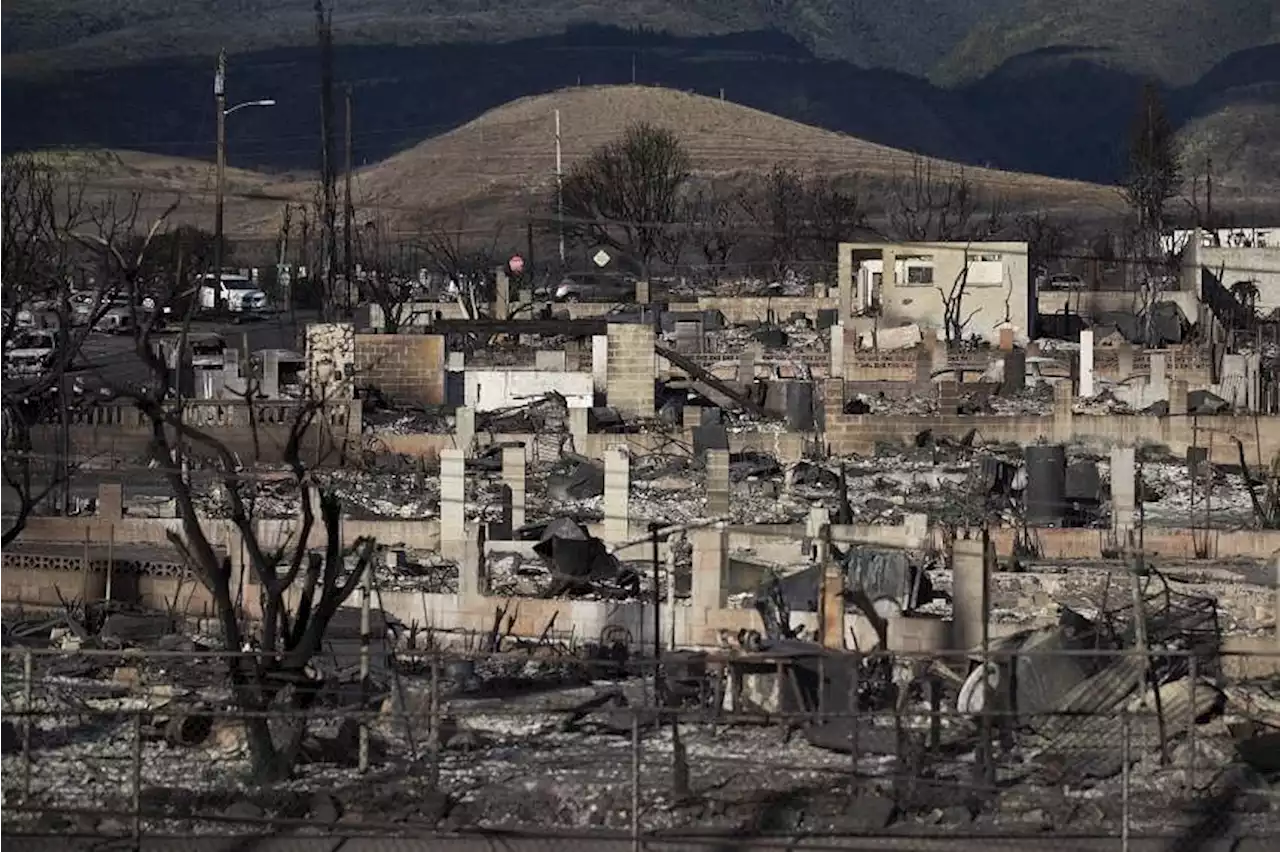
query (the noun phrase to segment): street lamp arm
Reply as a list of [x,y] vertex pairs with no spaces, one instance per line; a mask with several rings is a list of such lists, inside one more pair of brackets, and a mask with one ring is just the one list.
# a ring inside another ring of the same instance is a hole
[[249,107],[267,107],[274,106],[277,102],[273,99],[264,99],[244,102],[222,110],[224,115],[229,115],[238,110]]

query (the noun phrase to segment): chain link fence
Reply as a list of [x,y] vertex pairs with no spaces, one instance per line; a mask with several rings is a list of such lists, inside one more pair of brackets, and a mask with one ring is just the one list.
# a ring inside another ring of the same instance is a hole
[[[986,661],[930,655],[828,653],[809,643],[781,643],[761,652],[665,653],[660,665],[606,647],[589,654],[541,645],[499,654],[398,653],[283,681],[256,674],[282,671],[256,655],[215,652],[4,649],[4,832],[10,837],[174,838],[256,835],[462,838],[500,833],[505,837],[734,848],[750,838],[784,838],[807,845],[890,838],[899,843],[1010,838],[1035,846],[1127,849],[1143,842],[1190,850],[1217,838],[1280,839],[1274,783],[1280,770],[1280,654],[1206,659],[1190,651],[1131,652],[993,651]],[[291,770],[283,780],[264,781],[262,735]],[[254,712],[255,688],[277,694],[268,708]],[[233,688],[231,672],[243,662],[251,684]]]

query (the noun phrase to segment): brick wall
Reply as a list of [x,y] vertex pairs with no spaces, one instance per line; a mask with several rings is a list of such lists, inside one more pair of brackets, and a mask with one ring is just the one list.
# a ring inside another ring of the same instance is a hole
[[392,335],[375,334],[357,334],[355,341],[356,383],[358,387],[375,387],[395,402],[422,405],[444,405],[445,352],[444,336],[439,335],[401,334]]
[[607,361],[607,399],[609,406],[631,416],[652,417],[655,412],[655,393],[656,361],[653,329],[647,326],[628,324],[609,324],[607,331],[608,348]]
[[828,408],[826,438],[833,451],[842,454],[872,452],[877,442],[908,442],[919,432],[929,428],[935,435],[959,438],[974,427],[980,430],[984,439],[991,441],[1013,441],[1031,443],[1040,437],[1053,439],[1053,418],[1020,418],[947,416],[929,417],[889,417],[873,415],[833,415]]
[[846,329],[845,346],[844,376],[847,380],[862,382],[878,381],[891,382],[916,382],[919,377],[918,363],[920,359],[917,349],[889,350],[866,350],[857,348],[857,334],[851,329]]
[[[1212,381],[1212,355],[1205,347],[1181,346],[1157,350],[1130,349],[1126,357],[1119,347],[1094,346],[1094,373],[1096,377],[1117,381],[1134,376],[1146,376],[1150,374],[1151,354],[1164,354],[1166,361],[1166,379],[1171,380],[1183,380],[1196,387],[1209,385]],[[1121,364],[1122,359],[1127,357],[1130,370],[1126,376]]]

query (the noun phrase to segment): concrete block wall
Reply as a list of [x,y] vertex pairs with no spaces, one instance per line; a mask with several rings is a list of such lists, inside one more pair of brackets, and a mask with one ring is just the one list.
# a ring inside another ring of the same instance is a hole
[[629,507],[630,481],[630,459],[624,449],[612,447],[605,452],[604,539],[607,543],[615,545],[627,541],[630,536]]
[[607,330],[607,361],[606,392],[608,404],[626,415],[649,418],[655,415],[655,401],[656,358],[654,351],[654,333],[652,327],[632,324],[609,324]]
[[350,399],[353,394],[353,375],[355,371],[355,327],[349,323],[314,323],[307,326],[305,332],[305,351],[307,381],[313,392],[327,400],[337,400]]
[[728,517],[730,510],[730,473],[729,452],[724,450],[706,450],[707,477],[706,486],[706,515],[711,518],[719,518]]
[[845,337],[844,379],[852,381],[916,382],[918,378],[918,355],[916,349],[893,350],[863,350],[857,348],[856,336],[851,329],[846,329]]
[[[662,611],[664,636],[673,625],[680,645],[716,646],[719,630],[761,629],[755,611],[724,608],[730,551],[755,548],[763,558],[787,562],[799,557],[805,525],[793,525],[790,553],[766,553],[766,546],[778,547],[777,529],[766,535],[749,527],[695,530],[691,533],[694,555],[691,603]],[[466,561],[462,591],[456,595],[383,592],[387,609],[406,622],[482,630],[490,628],[494,608],[505,600],[483,594],[478,575],[477,527],[463,526],[460,553]],[[557,624],[577,626],[578,635],[597,635],[608,625],[625,625],[639,642],[651,637],[652,611],[637,603],[522,599],[510,611],[519,613],[518,636],[537,636],[555,611],[561,611]],[[164,542],[166,531],[179,525],[174,520],[126,519],[112,524],[109,519],[50,518],[34,518],[23,540],[66,544],[82,542],[87,532],[94,541],[104,540],[114,525],[116,541]],[[361,536],[372,536],[383,545],[433,549],[441,539],[434,521],[367,520],[344,519],[342,534],[346,545]],[[3,599],[7,604],[21,600],[30,605],[57,605],[54,584],[68,597],[78,594],[85,581],[77,571],[56,571],[57,577],[6,568],[3,574]],[[179,610],[198,616],[210,610],[203,588],[189,578],[154,577],[140,583],[136,595],[160,610],[177,595]],[[855,539],[916,548],[937,540],[920,517],[896,527],[832,526],[832,542],[839,544]],[[1096,530],[1050,529],[1037,534],[1047,559],[1097,558],[1106,538]],[[925,619],[906,619],[890,626],[892,649],[924,651],[964,646],[950,643],[950,626]],[[985,573],[980,541],[958,542],[961,575],[955,578],[957,594],[970,590],[958,604],[970,634],[975,612],[981,612],[978,588]],[[1266,558],[1280,549],[1280,532],[1270,531],[1215,532],[1212,547],[1224,553]],[[1153,555],[1189,559],[1196,547],[1192,533],[1185,530],[1148,530],[1144,544]],[[209,520],[205,525],[212,540],[235,560],[241,559],[234,526],[226,520]],[[1001,530],[991,533],[995,553],[1006,556],[1012,552],[1014,530]],[[258,523],[261,540],[270,541],[274,524],[287,536],[293,520]],[[101,595],[105,577],[90,576],[91,595]],[[252,617],[257,596],[250,584],[245,595]],[[1272,624],[1249,609],[1238,616]],[[453,454],[447,459],[457,468],[462,458]],[[638,548],[647,559],[648,542]],[[865,636],[855,619],[851,627]]]
[[446,364],[445,342],[443,335],[399,334],[356,334],[355,339],[355,357],[356,385],[362,387],[375,387],[396,402],[424,405],[444,405],[444,392]]

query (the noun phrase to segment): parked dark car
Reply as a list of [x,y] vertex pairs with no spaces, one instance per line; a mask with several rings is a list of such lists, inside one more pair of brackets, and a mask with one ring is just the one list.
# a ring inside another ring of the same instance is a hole
[[636,280],[630,276],[620,276],[604,274],[573,274],[564,277],[552,293],[552,300],[559,302],[633,302],[636,291]]

